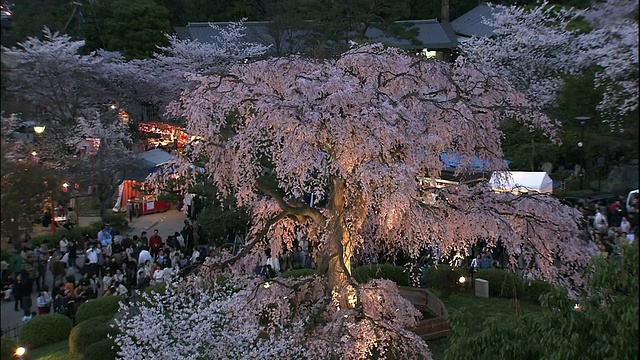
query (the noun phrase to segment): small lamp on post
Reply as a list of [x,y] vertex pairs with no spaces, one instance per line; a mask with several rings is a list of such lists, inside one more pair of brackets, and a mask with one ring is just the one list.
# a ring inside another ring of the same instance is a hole
[[41,134],[45,131],[46,127],[45,125],[37,125],[33,127],[35,133],[37,134]]
[[580,178],[580,190],[583,190],[583,183],[585,174],[584,151],[584,131],[585,125],[590,119],[590,117],[584,116],[579,116],[574,118],[580,123],[580,139],[577,145],[580,150],[580,168],[581,168],[579,176]]

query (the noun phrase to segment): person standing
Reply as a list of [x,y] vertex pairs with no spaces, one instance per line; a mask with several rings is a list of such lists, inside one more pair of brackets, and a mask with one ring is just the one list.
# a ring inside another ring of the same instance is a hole
[[104,248],[105,247],[112,243],[113,238],[107,225],[103,225],[100,231],[98,232],[97,237],[98,240],[101,244]]
[[163,242],[161,237],[158,233],[158,229],[155,229],[153,235],[149,238],[149,242],[150,252],[154,257],[163,246]]
[[39,296],[37,298],[38,315],[43,315],[49,313],[50,308],[51,304],[52,301],[51,296],[48,292],[48,288],[44,288],[39,292]]
[[97,274],[98,270],[98,252],[100,251],[94,243],[91,248],[87,249],[86,253],[87,261],[86,259],[87,272],[90,278],[93,274]]
[[147,237],[147,233],[146,231],[142,231],[141,236],[139,240],[140,240],[142,246],[149,246],[149,241]]
[[189,223],[189,220],[184,220],[183,230],[182,228],[181,233],[181,234],[184,239],[185,247],[188,251],[189,250],[193,249],[194,245],[194,230],[193,226]]
[[22,283],[22,278],[20,274],[18,272],[18,275],[16,275],[13,287],[13,296],[15,300],[15,311],[20,311],[20,308],[22,308],[22,292],[23,288]]
[[126,210],[127,216],[129,219],[130,224],[132,222],[133,214],[133,204],[131,199],[128,199],[126,205]]

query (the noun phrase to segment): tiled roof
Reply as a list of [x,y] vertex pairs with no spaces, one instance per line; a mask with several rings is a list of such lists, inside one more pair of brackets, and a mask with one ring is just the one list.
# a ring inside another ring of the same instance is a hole
[[[436,19],[426,20],[399,21],[395,23],[404,26],[407,31],[418,30],[415,38],[410,39],[394,36],[374,26],[368,28],[365,35],[369,41],[378,41],[393,46],[409,49],[422,49],[426,48],[431,50],[457,47],[457,38],[450,23],[439,23]],[[311,39],[310,32],[300,29],[296,30],[288,29],[277,31],[267,21],[257,21],[255,22],[244,22],[246,36],[244,40],[248,42],[272,45],[270,52],[279,54],[288,53],[297,53],[304,50],[305,40]],[[178,32],[178,28],[175,28],[180,38],[188,38],[202,42],[213,42],[220,31],[214,27],[225,28],[230,24],[226,22],[196,22],[187,24],[186,29],[189,37],[182,31]]]
[[469,37],[473,36],[484,37],[492,36],[494,28],[483,23],[483,19],[492,19],[495,10],[485,4],[480,4],[451,23],[456,34]]

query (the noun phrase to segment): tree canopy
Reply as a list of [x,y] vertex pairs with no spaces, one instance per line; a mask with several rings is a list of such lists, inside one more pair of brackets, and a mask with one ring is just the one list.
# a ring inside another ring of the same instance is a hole
[[[453,65],[418,57],[380,45],[356,46],[335,60],[315,60],[298,56],[268,59],[235,65],[218,74],[189,76],[196,84],[168,109],[186,121],[188,131],[203,135],[187,152],[194,158],[205,159],[205,172],[223,196],[234,195],[238,205],[247,209],[252,218],[245,248],[236,255],[224,253],[210,256],[200,272],[174,285],[176,290],[157,300],[151,308],[118,324],[126,333],[118,341],[127,357],[148,350],[159,356],[178,356],[192,350],[198,356],[224,358],[243,355],[263,356],[276,347],[282,355],[295,356],[302,346],[308,358],[359,358],[375,353],[409,358],[430,357],[422,341],[406,329],[415,325],[418,315],[390,282],[357,283],[351,276],[352,262],[371,254],[404,252],[414,258],[427,249],[466,252],[477,240],[502,241],[515,268],[517,256],[532,262],[532,273],[568,287],[581,284],[580,272],[593,254],[594,247],[580,239],[579,213],[548,196],[535,194],[519,195],[493,193],[486,184],[438,189],[433,185],[443,170],[442,152],[460,154],[459,176],[468,174],[479,157],[485,170],[505,170],[498,127],[502,119],[513,118],[555,137],[555,124],[506,83],[461,58]],[[312,254],[318,265],[316,276],[297,280],[263,280],[252,273],[267,248],[273,257],[290,247],[297,232],[303,232],[313,245]],[[166,310],[193,296],[209,300],[184,309],[184,314],[198,314],[223,324],[193,348],[188,341],[205,324],[190,315],[177,318]],[[152,349],[146,340],[165,333],[182,334],[163,349]],[[176,325],[169,327],[152,326],[160,332],[152,336],[135,324],[161,321]],[[245,339],[234,342],[235,350],[228,350],[228,338]],[[419,187],[421,178],[431,186]],[[313,193],[315,202],[305,201]]]

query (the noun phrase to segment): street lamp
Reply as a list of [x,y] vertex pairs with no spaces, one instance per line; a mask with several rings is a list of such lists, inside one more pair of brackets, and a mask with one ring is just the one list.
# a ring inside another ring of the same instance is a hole
[[580,178],[580,190],[583,190],[583,182],[585,174],[584,151],[584,129],[585,125],[590,119],[590,117],[584,116],[579,116],[574,119],[580,122],[580,140],[577,145],[580,150],[580,166],[581,168],[579,176]]
[[40,134],[41,134],[45,131],[46,127],[45,125],[37,125],[33,127],[35,133]]
[[23,358],[26,353],[26,349],[24,347],[20,346],[21,347],[16,348],[14,355],[18,358]]

